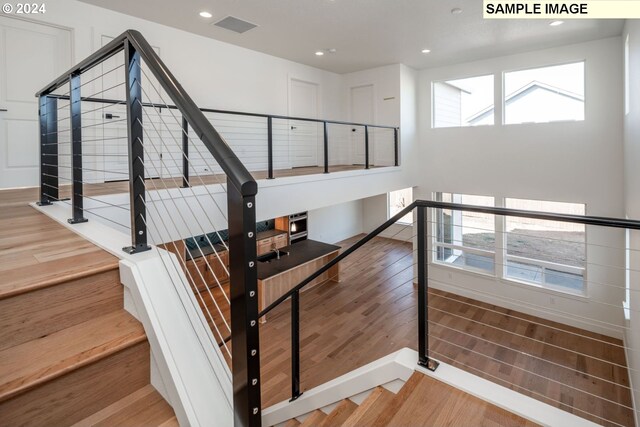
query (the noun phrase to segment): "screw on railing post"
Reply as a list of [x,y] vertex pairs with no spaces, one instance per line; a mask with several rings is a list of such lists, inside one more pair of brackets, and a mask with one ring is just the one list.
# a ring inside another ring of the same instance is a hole
[[59,200],[58,167],[58,152],[57,111],[57,97],[42,95],[39,98],[40,147],[40,195],[38,205],[51,205],[51,201]]
[[434,372],[438,366],[439,363],[429,358],[429,338],[428,315],[428,263],[426,243],[427,236],[426,231],[426,222],[425,213],[427,208],[423,206],[417,206],[417,245],[418,283],[418,364]]
[[367,125],[364,126],[365,130],[365,169],[369,169],[370,166],[369,161],[369,130]]
[[291,370],[292,368],[291,374],[292,396],[290,401],[294,401],[302,394],[300,391],[300,338],[299,334],[300,330],[299,318],[300,320],[299,307],[299,291],[297,290],[291,295],[291,363],[292,361]]
[[268,179],[274,179],[273,162],[273,128],[272,117],[268,115],[267,120],[268,142]]
[[182,133],[183,169],[183,183],[182,187],[187,188],[190,186],[189,181],[190,180],[189,173],[189,145],[188,128],[188,124],[187,120],[183,115],[182,122]]
[[142,96],[141,77],[141,60],[140,55],[129,41],[125,41],[125,72],[128,138],[129,168],[129,181],[131,228],[132,246],[123,248],[125,252],[132,254],[150,249],[147,239],[144,161]]
[[328,125],[326,121],[323,122],[324,138],[324,173],[329,173],[329,162],[328,129]]
[[227,179],[227,191],[229,246],[230,297],[231,303],[231,334],[232,352],[233,402],[235,418],[234,426],[261,426],[261,410],[259,336],[257,279],[256,217],[255,196],[243,196],[230,179]]
[[399,145],[398,132],[398,128],[394,128],[394,164],[395,166],[399,166]]
[[88,220],[84,218],[83,195],[83,170],[82,147],[82,130],[81,91],[81,80],[80,73],[77,72],[70,75],[70,115],[71,137],[71,162],[72,192],[71,196],[72,204],[72,218],[68,219],[69,224],[83,223]]

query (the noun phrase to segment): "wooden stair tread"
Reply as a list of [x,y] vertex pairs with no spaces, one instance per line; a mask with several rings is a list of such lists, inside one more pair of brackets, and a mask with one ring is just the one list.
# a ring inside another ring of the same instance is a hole
[[0,283],[0,299],[58,284],[70,280],[118,268],[118,259],[30,206],[22,205],[19,206],[2,206],[0,218],[0,274],[4,278]]
[[77,423],[72,427],[113,427],[162,426],[166,427],[175,426],[179,426],[173,410],[153,386],[148,385],[140,389],[92,415]]
[[4,366],[0,374],[0,402],[38,385],[60,376],[138,343],[146,339],[143,327],[133,316],[121,309],[51,334],[7,349],[0,352],[0,366]]
[[379,413],[379,414],[370,424],[371,427],[380,427],[389,425],[391,419],[403,404],[405,400],[409,398],[409,397],[420,383],[420,378],[415,372],[398,392],[385,406],[385,410]]
[[344,399],[333,409],[320,425],[320,427],[328,427],[339,426],[343,424],[358,407],[359,406],[349,399]]
[[342,425],[343,427],[370,426],[376,418],[383,412],[385,411],[387,405],[395,396],[393,393],[380,386],[375,388]]
[[457,425],[500,426],[534,426],[537,425],[515,414],[503,409],[421,373],[415,372],[405,386],[411,382],[411,392],[402,396],[402,400],[399,399],[402,389],[393,400],[398,404],[385,425],[398,426],[424,426]]
[[293,418],[285,422],[284,427],[296,427],[300,425],[301,424],[297,419]]
[[324,420],[327,416],[325,413],[320,410],[315,410],[302,422],[301,426],[304,427],[316,427],[320,425]]

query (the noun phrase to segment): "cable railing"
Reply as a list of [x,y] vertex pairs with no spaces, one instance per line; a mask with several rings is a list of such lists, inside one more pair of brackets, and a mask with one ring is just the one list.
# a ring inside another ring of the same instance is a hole
[[[38,92],[41,142],[40,205],[65,204],[70,207],[70,224],[94,221],[103,222],[131,236],[131,245],[122,249],[131,255],[150,250],[156,250],[168,273],[175,278],[174,286],[188,290],[189,299],[182,302],[193,306],[200,322],[211,332],[209,338],[211,349],[226,360],[228,378],[233,384],[233,402],[236,425],[257,426],[261,425],[261,412],[256,257],[256,181],[238,156],[190,97],[140,33],[129,29]],[[189,245],[197,239],[203,239],[207,245]]]
[[[383,356],[378,349],[383,336],[392,341],[389,352],[407,345],[417,350],[420,365],[431,370],[437,369],[439,363],[447,363],[601,425],[614,426],[633,426],[638,413],[631,396],[639,393],[638,384],[631,384],[630,377],[640,372],[628,359],[639,358],[640,348],[632,348],[620,337],[633,332],[624,321],[624,313],[635,315],[640,312],[639,307],[624,305],[625,294],[637,293],[624,278],[639,269],[625,263],[625,252],[640,252],[628,246],[622,237],[622,230],[640,230],[640,221],[626,219],[553,213],[422,200],[417,200],[364,237],[351,239],[339,255],[283,294],[259,313],[260,317],[271,314],[262,332],[267,340],[274,338],[274,331],[290,325],[291,360],[288,375],[291,384],[290,401],[299,398],[305,389],[336,378],[327,366],[339,366],[345,373]],[[443,260],[441,246],[445,245],[440,210],[459,212],[468,219],[482,213],[492,218],[520,219],[532,229],[501,229],[477,222],[466,226],[449,222],[451,235],[459,236],[461,249],[472,242],[482,242],[482,254],[491,254],[493,270],[480,273],[453,259],[467,256],[461,252],[452,252]],[[530,274],[526,277],[515,277],[507,271],[514,261],[540,263],[561,273],[580,277],[585,292],[550,287]],[[331,361],[323,361],[313,340],[325,343],[324,335],[314,327],[307,333],[302,326],[301,312],[313,326],[321,319],[335,325],[349,324],[355,330],[340,335],[339,350],[322,349],[333,356]],[[332,276],[319,285],[316,279],[339,265],[340,281],[337,285]],[[523,255],[513,259],[508,256],[515,235]],[[415,209],[414,223],[402,224],[397,222]],[[585,230],[587,238],[580,234],[558,234],[558,230]],[[578,270],[567,273],[560,268],[565,265],[580,265]],[[357,311],[357,315],[345,315],[346,305]],[[488,244],[478,239],[488,234],[492,239]],[[564,251],[565,247],[575,248],[576,241],[582,250]],[[417,336],[412,340],[406,338],[407,329]],[[286,371],[279,370],[271,376],[278,378]],[[370,312],[379,312],[377,316],[362,315]],[[355,357],[353,351],[369,356]],[[540,261],[557,257],[556,262]]]
[[[221,135],[249,171],[253,173],[255,179],[273,179],[281,177],[396,166],[400,166],[400,148],[399,131],[398,127],[340,121],[205,108],[200,108],[204,115]],[[182,159],[180,167],[160,172],[160,176],[181,175],[185,178],[183,185],[188,185],[191,173],[198,172],[223,173],[222,169],[211,170],[200,160],[188,163],[189,149],[189,123],[173,124],[163,130],[163,137],[175,137],[184,140],[179,152],[161,152],[163,156],[168,154]],[[89,112],[103,111],[105,120],[100,125],[113,125],[125,121],[123,112],[114,114],[106,111],[126,104],[125,100],[117,99],[118,90],[123,88],[123,83],[111,85],[82,98],[81,102],[103,106],[90,108]],[[145,101],[141,103],[142,110],[160,109],[159,113],[177,109],[177,105]],[[111,141],[113,146],[124,138],[113,137],[106,139],[83,139],[84,143]],[[69,94],[52,94],[49,96],[63,102],[70,99]],[[121,70],[121,65],[106,71],[111,77]],[[106,181],[118,179],[107,174]],[[100,78],[96,77],[88,81],[94,83]],[[70,132],[62,129],[56,133]],[[84,128],[98,125],[92,124]]]

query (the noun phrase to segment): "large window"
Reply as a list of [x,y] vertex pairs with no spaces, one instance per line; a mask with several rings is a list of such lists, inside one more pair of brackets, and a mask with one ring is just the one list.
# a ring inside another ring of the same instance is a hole
[[494,125],[494,75],[489,75],[462,79],[433,82],[433,128],[474,126],[483,125]]
[[559,121],[579,121],[584,120],[585,87],[584,72],[584,62],[578,62],[569,64],[537,68],[504,73],[504,118],[506,124],[514,124],[531,122],[536,123]]
[[[580,224],[511,217],[507,217],[505,224],[506,239],[505,270],[505,277],[560,290],[580,294],[584,293],[586,254],[585,226]],[[581,204],[540,201],[506,198],[506,208],[580,215],[585,215],[585,205]]]
[[[390,192],[388,196],[388,206],[389,218],[391,218],[413,202],[413,195],[412,188],[406,188],[406,189]],[[398,222],[404,224],[413,224],[413,211],[412,211],[401,218]]]
[[[493,215],[445,209],[436,209],[435,214],[435,233],[434,255],[435,261],[459,267],[482,272],[495,273],[495,219]],[[445,193],[437,193],[436,197],[438,201],[486,206],[493,206],[495,201],[492,197]]]

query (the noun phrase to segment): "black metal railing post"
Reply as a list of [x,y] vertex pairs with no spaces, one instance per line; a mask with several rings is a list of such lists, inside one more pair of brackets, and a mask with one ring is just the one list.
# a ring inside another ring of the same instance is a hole
[[84,218],[83,195],[83,170],[82,147],[82,123],[81,100],[81,82],[80,73],[74,73],[70,75],[70,106],[71,152],[71,167],[72,191],[71,195],[72,207],[72,218],[68,219],[69,224],[83,223],[88,220]]
[[291,297],[291,353],[292,369],[291,373],[292,395],[290,401],[294,401],[302,394],[300,391],[300,328],[299,297],[299,291],[296,290]]
[[183,115],[182,122],[182,148],[183,156],[182,154],[183,164],[183,183],[182,188],[190,188],[189,163],[189,148],[188,123],[187,119]]
[[272,117],[268,115],[267,120],[268,144],[268,179],[274,179],[273,162],[273,124]]
[[51,204],[51,202],[59,199],[58,158],[57,106],[57,98],[43,95],[39,99],[40,146],[40,195],[38,204],[42,206]]
[[365,169],[369,169],[370,168],[369,161],[369,130],[367,125],[364,126],[365,132]]
[[130,203],[132,246],[122,248],[125,252],[132,254],[150,249],[147,240],[144,159],[143,132],[144,132],[143,123],[141,75],[141,60],[140,55],[129,41],[125,41],[124,45],[125,59],[125,68],[127,117],[129,153],[129,183]]
[[439,363],[429,358],[429,336],[428,313],[428,269],[426,221],[426,207],[421,206],[417,206],[417,243],[418,297],[418,364],[432,371],[436,370]]
[[326,121],[324,121],[323,124],[323,128],[324,132],[323,139],[324,161],[324,173],[329,173],[329,158],[328,137],[328,125]]
[[394,164],[395,166],[399,166],[399,149],[398,128],[394,128]]
[[230,180],[227,181],[227,191],[229,234],[229,268],[230,274],[232,363],[233,385],[234,426],[238,427],[261,426],[260,358],[259,349],[258,299],[257,278],[256,217],[255,196],[243,196]]

